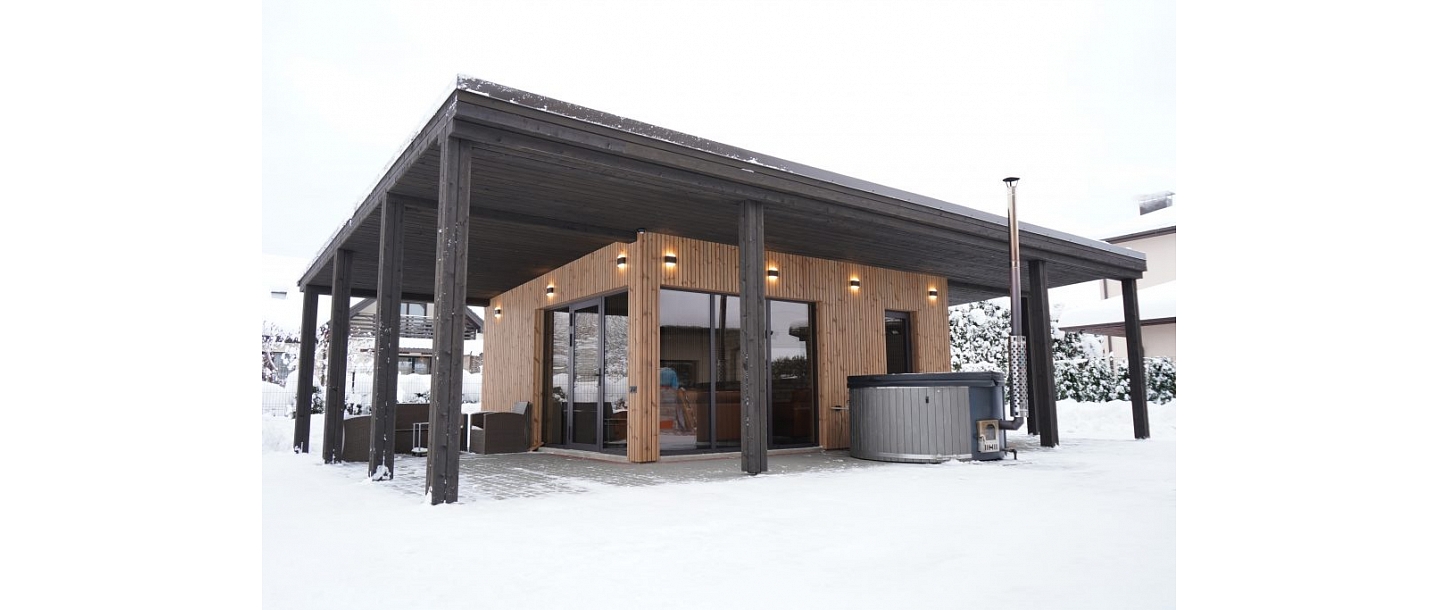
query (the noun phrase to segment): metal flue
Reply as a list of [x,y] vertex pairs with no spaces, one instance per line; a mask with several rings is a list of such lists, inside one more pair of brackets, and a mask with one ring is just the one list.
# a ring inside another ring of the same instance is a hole
[[1016,185],[1019,177],[1008,177],[1003,180],[1007,185],[1009,198],[1008,213],[1010,237],[1011,279],[1010,297],[1011,333],[1008,344],[1009,352],[1009,377],[1013,422],[1002,422],[1002,427],[1008,430],[1016,430],[1028,414],[1028,385],[1026,377],[1026,347],[1021,328],[1021,292],[1018,218],[1016,210]]

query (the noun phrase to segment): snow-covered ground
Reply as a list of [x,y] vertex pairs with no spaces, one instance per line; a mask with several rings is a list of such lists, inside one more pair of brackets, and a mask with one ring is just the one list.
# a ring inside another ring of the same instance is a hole
[[1151,406],[1152,440],[1133,441],[1128,403],[1060,404],[1061,447],[1047,450],[1023,435],[1020,461],[931,465],[885,464],[877,467],[642,487],[591,485],[582,493],[430,506],[422,498],[354,479],[322,464],[316,454],[296,455],[288,451],[291,420],[262,416],[263,531],[262,594],[266,608],[772,608],[1163,608],[1175,606],[1176,572],[1175,402]]

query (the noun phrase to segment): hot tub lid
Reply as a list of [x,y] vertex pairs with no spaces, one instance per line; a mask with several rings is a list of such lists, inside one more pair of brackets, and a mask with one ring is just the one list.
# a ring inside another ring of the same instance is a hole
[[944,386],[991,387],[1003,384],[1004,374],[997,372],[984,371],[980,372],[918,373],[853,376],[847,377],[847,387],[852,389],[857,388],[888,387],[929,387]]

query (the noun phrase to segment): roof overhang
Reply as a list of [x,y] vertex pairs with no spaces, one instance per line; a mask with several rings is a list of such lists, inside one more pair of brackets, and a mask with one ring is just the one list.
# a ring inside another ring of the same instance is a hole
[[[440,143],[447,137],[458,137],[472,146],[467,303],[484,306],[492,297],[615,241],[633,241],[637,229],[727,244],[738,242],[738,203],[749,199],[765,203],[765,249],[946,277],[951,305],[1009,294],[1008,224],[1004,217],[860,180],[476,79],[461,77],[452,93],[317,256],[298,284],[328,294],[334,254],[341,249],[354,251],[352,296],[375,296],[380,236],[380,205],[387,199],[405,205],[401,295],[406,299],[433,300]],[[1050,288],[1098,279],[1139,278],[1146,268],[1143,253],[1021,222],[1021,258],[1046,260]],[[1022,264],[1022,280],[1028,284],[1028,269]]]

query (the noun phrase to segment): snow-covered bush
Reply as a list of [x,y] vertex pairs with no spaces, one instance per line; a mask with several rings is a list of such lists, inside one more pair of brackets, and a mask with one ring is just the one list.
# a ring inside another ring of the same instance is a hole
[[[1051,334],[1055,373],[1056,400],[1072,399],[1081,402],[1104,402],[1129,399],[1129,376],[1126,361],[1112,357],[1104,351],[1102,340],[1093,335],[1060,331],[1052,323]],[[1004,298],[952,307],[950,313],[950,329],[952,349],[952,370],[1008,372],[1008,337],[1010,333],[1010,310]],[[1176,374],[1173,360],[1162,358],[1145,358],[1148,400],[1159,403],[1175,400]]]
[[1008,355],[1007,338],[1010,333],[1010,317],[1008,308],[992,300],[962,305],[951,309],[949,322],[952,348],[952,371],[993,371],[1005,373],[1008,369]]

